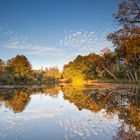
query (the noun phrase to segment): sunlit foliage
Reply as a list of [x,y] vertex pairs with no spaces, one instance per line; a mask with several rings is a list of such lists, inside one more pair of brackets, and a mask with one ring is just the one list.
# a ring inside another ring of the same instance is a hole
[[16,80],[25,81],[31,79],[31,72],[32,68],[30,63],[27,58],[23,55],[17,55],[16,57],[9,60],[8,60],[7,64],[8,70],[10,70],[12,74],[13,74],[16,79]]

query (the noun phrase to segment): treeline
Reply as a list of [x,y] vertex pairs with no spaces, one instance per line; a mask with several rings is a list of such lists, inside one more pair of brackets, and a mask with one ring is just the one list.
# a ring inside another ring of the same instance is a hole
[[6,62],[1,59],[0,60],[0,84],[49,84],[49,85],[58,83],[61,76],[61,74],[58,69],[59,68],[53,67],[48,69],[47,67],[45,70],[33,70],[31,65],[29,61],[26,57],[27,56],[21,55],[17,55],[17,56],[7,61]]
[[107,48],[103,49],[103,54],[101,55],[94,54],[90,54],[86,56],[79,56],[73,61],[64,66],[63,77],[67,79],[69,79],[69,81],[78,82],[85,80],[102,79],[110,79],[114,80],[118,82],[120,81],[133,82],[139,82],[140,78],[140,0],[130,0],[122,2],[119,5],[118,10],[114,15],[115,21],[117,21],[120,25],[121,23],[121,28],[118,30],[108,35],[107,38],[110,41],[112,41],[114,47],[114,51],[112,52],[108,49]]
[[120,3],[117,11],[114,15],[115,20],[122,25],[120,29],[114,32],[109,34],[107,38],[110,42],[111,40],[115,50],[112,51],[107,48],[104,48],[101,55],[93,53],[86,56],[78,56],[75,60],[70,62],[64,66],[63,70],[62,75],[57,68],[52,68],[44,70],[46,71],[40,70],[32,70],[31,64],[26,57],[22,55],[18,55],[14,58],[11,59],[6,62],[0,59],[0,83],[9,83],[7,84],[16,83],[21,83],[48,84],[54,84],[59,82],[61,78],[65,79],[60,81],[64,81],[76,83],[79,83],[91,80],[95,80],[104,81],[108,80],[110,82],[116,81],[117,82],[122,82],[139,83],[140,79],[140,0],[129,0]]
[[76,83],[80,83],[85,81],[96,80],[104,80],[111,79],[116,81],[119,82],[119,79],[123,79],[128,80],[126,79],[125,78],[125,71],[121,69],[121,65],[118,65],[116,59],[116,55],[115,57],[114,53],[109,50],[108,51],[102,55],[98,55],[93,53],[86,56],[77,56],[77,58],[73,61],[69,62],[68,64],[64,66],[63,74],[63,78],[68,80],[70,82]]
[[63,78],[68,80],[70,82],[76,83],[93,80],[111,82],[115,81],[118,82],[138,82],[140,79],[140,65],[135,65],[136,66],[134,70],[134,65],[129,64],[129,68],[126,64],[123,64],[126,62],[119,62],[121,61],[118,57],[116,53],[117,52],[111,52],[108,48],[104,49],[104,53],[101,55],[94,54],[90,54],[86,56],[77,56],[75,60],[70,62],[66,65],[64,67],[63,74]]

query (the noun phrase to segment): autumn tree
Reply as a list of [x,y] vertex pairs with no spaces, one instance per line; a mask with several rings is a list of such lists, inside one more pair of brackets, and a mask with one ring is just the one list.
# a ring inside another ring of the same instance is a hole
[[60,79],[61,75],[61,74],[58,68],[56,67],[52,67],[48,69],[46,68],[45,72],[47,76],[53,77],[57,79]]
[[117,21],[125,26],[129,26],[129,27],[133,25],[140,25],[140,0],[126,0],[128,1],[121,2],[118,7],[118,10],[115,14],[115,18]]
[[9,60],[8,59],[7,66],[8,68],[14,76],[16,80],[21,80],[25,81],[30,79],[31,77],[32,68],[30,63],[28,59],[23,55],[17,55],[16,57]]
[[123,28],[116,31],[114,32],[109,35],[108,36],[108,40],[112,41],[112,43],[114,44],[115,50],[114,54],[115,53],[120,64],[123,64],[124,67],[122,68],[124,69],[127,76],[130,81],[138,81],[138,74],[140,67],[140,26],[139,28],[140,22],[140,0],[129,0],[119,4],[119,6],[118,10],[115,14],[115,19],[124,26],[121,27]]
[[87,69],[84,57],[80,55],[78,56],[77,56],[75,60],[70,62],[66,65],[64,65],[63,72],[63,76],[64,78],[69,80],[70,81],[71,81],[75,84],[79,83],[83,83],[85,76],[85,72],[83,72]]
[[5,71],[5,63],[1,58],[0,60],[0,73],[4,73]]

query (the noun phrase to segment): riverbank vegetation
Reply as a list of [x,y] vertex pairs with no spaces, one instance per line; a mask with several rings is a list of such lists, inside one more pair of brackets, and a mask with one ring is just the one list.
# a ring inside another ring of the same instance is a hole
[[17,55],[17,56],[7,61],[6,62],[0,59],[0,84],[14,84],[18,85],[31,84],[47,84],[49,85],[58,83],[61,75],[58,69],[59,68],[54,67],[50,68],[46,68],[45,70],[39,69],[41,70],[33,70],[31,65],[29,61],[26,57],[27,56],[21,55]]
[[109,34],[107,38],[110,42],[111,40],[114,47],[114,50],[112,51],[107,48],[104,48],[101,55],[96,54],[92,54],[92,53],[86,56],[80,56],[79,54],[75,60],[70,62],[66,65],[64,66],[63,77],[70,80],[71,81],[76,81],[78,76],[79,80],[79,81],[86,80],[106,80],[120,82],[124,82],[138,83],[140,79],[140,1],[138,0],[127,0],[129,1],[121,2],[119,5],[118,10],[114,15],[115,21],[119,23],[121,27],[120,28],[120,29],[114,32]]
[[115,82],[136,83],[140,83],[140,0],[129,0],[120,3],[117,11],[114,15],[115,21],[120,24],[120,28],[107,36],[107,39],[112,42],[115,50],[111,50],[107,47],[101,50],[101,54],[89,53],[91,54],[84,56],[80,56],[82,55],[77,56],[75,60],[69,62],[68,64],[64,65],[63,71],[62,73],[55,67],[43,70],[33,70],[31,65],[27,58],[23,55],[19,55],[5,62],[0,59],[0,84],[50,84],[48,85],[55,84],[60,82],[68,82],[76,84],[95,81],[98,82]]

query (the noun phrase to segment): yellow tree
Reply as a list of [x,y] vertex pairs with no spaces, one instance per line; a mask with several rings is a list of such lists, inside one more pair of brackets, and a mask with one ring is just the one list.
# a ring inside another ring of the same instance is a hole
[[32,68],[30,63],[27,58],[23,55],[17,55],[16,57],[11,59],[12,60],[8,60],[7,65],[11,72],[13,73],[16,80],[21,80],[26,81],[24,80],[29,80],[31,77]]

